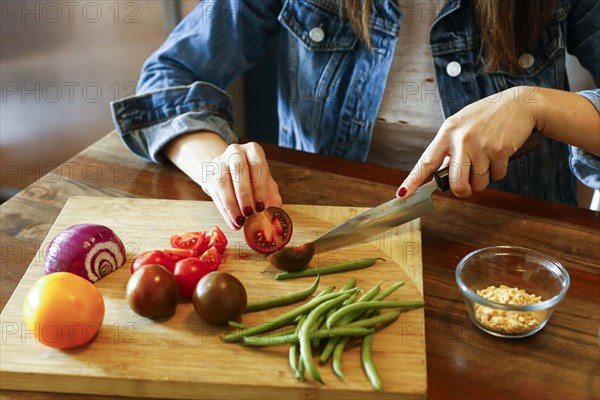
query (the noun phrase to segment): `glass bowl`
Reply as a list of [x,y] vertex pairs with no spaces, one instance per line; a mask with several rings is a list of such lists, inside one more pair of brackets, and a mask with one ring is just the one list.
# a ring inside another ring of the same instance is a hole
[[548,321],[555,307],[565,296],[569,287],[570,279],[567,271],[559,262],[540,252],[522,247],[508,246],[496,246],[477,250],[464,257],[457,266],[455,275],[457,284],[463,296],[471,320],[482,330],[492,335],[507,338],[520,338],[532,335],[542,329]]

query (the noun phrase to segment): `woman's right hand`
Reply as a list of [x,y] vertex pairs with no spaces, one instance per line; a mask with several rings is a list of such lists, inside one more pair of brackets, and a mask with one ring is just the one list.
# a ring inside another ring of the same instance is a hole
[[166,156],[184,172],[200,185],[205,192],[210,196],[227,224],[234,229],[240,229],[244,224],[246,218],[255,212],[259,212],[268,207],[275,206],[280,207],[282,203],[277,184],[271,175],[269,166],[264,152],[261,146],[256,143],[236,144],[227,145],[219,136],[211,132],[196,132],[178,137],[166,146]]

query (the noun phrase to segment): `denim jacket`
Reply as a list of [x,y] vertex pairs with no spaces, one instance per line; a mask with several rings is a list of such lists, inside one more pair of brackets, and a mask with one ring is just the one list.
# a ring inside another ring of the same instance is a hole
[[[112,103],[112,112],[117,129],[127,146],[140,157],[157,162],[165,161],[161,150],[168,141],[187,132],[206,130],[218,133],[229,143],[238,140],[232,129],[233,116],[231,100],[225,89],[232,81],[255,63],[271,40],[279,33],[278,82],[279,145],[291,148],[361,161],[367,156],[373,128],[383,94],[402,18],[396,0],[375,0],[370,21],[372,51],[358,40],[348,19],[340,16],[337,0],[203,0],[174,30],[166,41],[145,63],[136,95]],[[524,57],[527,67],[524,73],[517,75],[501,69],[490,73],[485,72],[481,54],[481,34],[476,24],[472,3],[467,0],[449,0],[441,10],[430,30],[430,42],[437,85],[445,118],[451,116],[468,104],[513,86],[522,85],[568,89],[565,66],[565,51],[575,54],[600,87],[600,3],[596,0],[559,0],[551,21],[533,50]],[[492,187],[535,197],[572,204],[576,202],[575,180],[569,169],[569,151],[567,145],[545,138],[540,148],[511,162],[505,179],[492,183]],[[590,98],[599,96],[600,90],[582,93]]]

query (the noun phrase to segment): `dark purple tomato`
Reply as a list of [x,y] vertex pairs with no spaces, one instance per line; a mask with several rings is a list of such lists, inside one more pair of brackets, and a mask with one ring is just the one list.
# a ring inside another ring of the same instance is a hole
[[227,324],[228,321],[238,321],[240,317],[246,309],[247,303],[247,296],[246,291],[242,283],[235,277],[228,273],[220,271],[210,272],[198,282],[193,295],[193,304],[196,311],[201,318],[205,321],[219,325]]
[[304,244],[286,247],[271,254],[267,258],[270,263],[281,270],[290,272],[294,271],[298,271],[306,268],[310,262],[314,254],[316,246],[314,242]]
[[157,264],[150,264],[143,266],[135,271],[130,277],[127,284],[126,295],[128,303],[132,310],[141,316],[154,319],[169,316],[174,313],[179,299],[179,290],[177,282],[173,274],[165,268]]

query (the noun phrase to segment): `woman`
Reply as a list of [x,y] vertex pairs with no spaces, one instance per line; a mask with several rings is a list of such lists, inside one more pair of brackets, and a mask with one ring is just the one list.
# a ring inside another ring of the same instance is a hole
[[[258,59],[269,42],[280,32],[278,63],[278,109],[280,125],[279,145],[351,159],[403,166],[404,158],[394,156],[406,147],[411,150],[402,156],[414,155],[414,172],[398,191],[398,195],[409,195],[442,160],[457,166],[451,176],[452,191],[462,197],[487,186],[572,204],[576,202],[575,181],[568,168],[568,146],[557,141],[571,142],[584,150],[597,152],[598,90],[574,94],[562,90],[568,89],[564,59],[566,46],[600,83],[600,35],[596,22],[600,16],[600,6],[596,0],[472,0],[424,1],[382,0],[225,0],[203,2],[175,29],[162,47],[146,61],[136,96],[113,103],[113,117],[124,142],[137,154],[156,163],[170,160],[199,184],[212,198],[229,226],[238,230],[251,213],[282,202],[276,184],[270,176],[262,149],[256,144],[237,145],[232,126],[231,100],[223,89]],[[544,135],[540,148],[508,164],[507,160],[535,128]],[[421,108],[428,112],[407,130],[405,120],[413,117]],[[421,88],[421,96],[408,96],[411,88]],[[419,59],[411,70],[404,65]],[[412,74],[410,80],[403,79],[404,74]],[[428,147],[422,158],[415,157]]]

